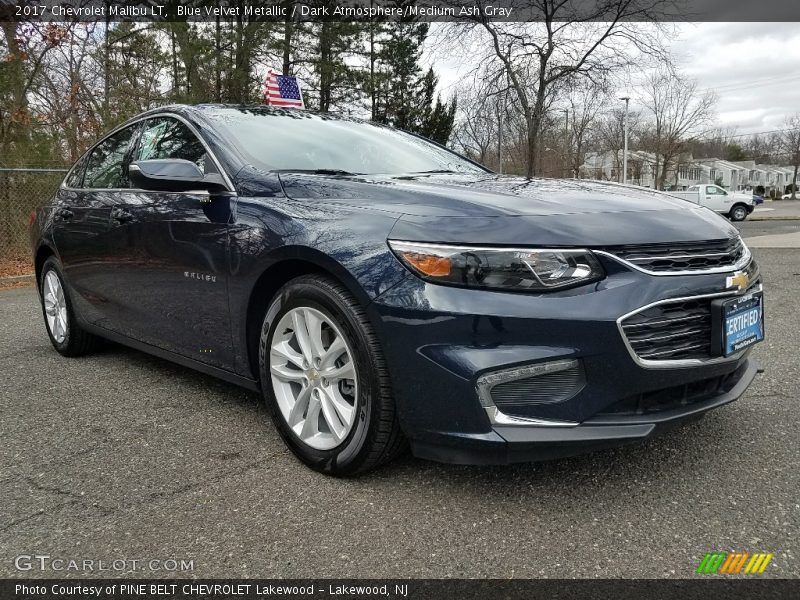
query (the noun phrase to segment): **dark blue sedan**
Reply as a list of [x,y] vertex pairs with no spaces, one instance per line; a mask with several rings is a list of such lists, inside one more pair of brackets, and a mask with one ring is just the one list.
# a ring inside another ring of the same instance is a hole
[[502,176],[421,137],[359,120],[289,109],[206,105],[165,107],[142,114],[104,137],[75,164],[49,204],[35,215],[31,235],[45,323],[53,346],[64,356],[86,355],[104,339],[116,341],[262,392],[279,433],[297,456],[314,469],[339,476],[362,472],[390,460],[409,446],[416,456],[457,463],[503,463],[543,459],[638,441],[740,397],[758,372],[750,348],[763,338],[763,297],[758,267],[733,225],[710,211],[653,191],[601,182],[536,180]]

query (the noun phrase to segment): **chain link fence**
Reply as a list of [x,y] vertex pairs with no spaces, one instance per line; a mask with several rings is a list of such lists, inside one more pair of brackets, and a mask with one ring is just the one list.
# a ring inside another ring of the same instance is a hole
[[66,169],[50,168],[0,168],[0,269],[5,264],[21,261],[30,261],[30,247],[28,227],[32,211],[48,202],[65,176]]

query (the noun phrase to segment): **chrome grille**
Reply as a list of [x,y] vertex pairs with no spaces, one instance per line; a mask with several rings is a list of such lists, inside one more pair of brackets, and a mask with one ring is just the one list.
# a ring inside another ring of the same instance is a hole
[[702,358],[708,358],[711,354],[711,330],[712,326],[711,307],[712,298],[698,298],[656,305],[634,314],[623,320],[621,325],[630,346],[639,358],[650,360],[672,360]]
[[695,271],[699,272],[720,269],[732,268],[742,262],[748,252],[739,237],[726,239],[695,242],[683,242],[605,247],[604,251],[636,267],[650,272],[663,273],[686,271]]

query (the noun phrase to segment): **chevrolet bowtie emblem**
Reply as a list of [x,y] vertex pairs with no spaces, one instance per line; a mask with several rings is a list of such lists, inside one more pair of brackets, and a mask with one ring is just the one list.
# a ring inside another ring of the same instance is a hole
[[749,277],[747,273],[740,271],[736,271],[733,275],[726,278],[726,288],[736,288],[741,291],[747,289],[749,282]]

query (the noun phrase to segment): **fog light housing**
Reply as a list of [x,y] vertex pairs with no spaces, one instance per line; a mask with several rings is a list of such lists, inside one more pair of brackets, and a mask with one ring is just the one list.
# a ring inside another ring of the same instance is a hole
[[[480,403],[487,411],[493,423],[498,419],[498,412],[505,416],[513,417],[523,409],[530,409],[530,407],[551,405],[564,402],[576,396],[586,386],[586,379],[582,363],[578,358],[547,362],[490,372],[479,377],[476,385]],[[545,424],[575,424],[548,421],[544,420]],[[532,420],[527,417],[518,417],[521,419]]]

